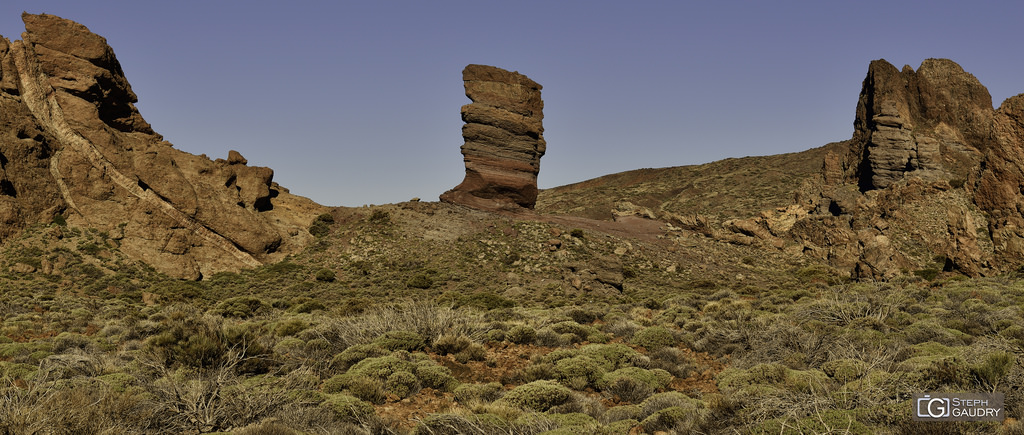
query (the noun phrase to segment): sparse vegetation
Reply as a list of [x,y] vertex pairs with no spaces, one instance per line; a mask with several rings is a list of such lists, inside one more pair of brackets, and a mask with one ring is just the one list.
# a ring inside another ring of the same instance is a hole
[[[67,433],[153,432],[318,433],[720,433],[923,432],[908,414],[910,393],[921,391],[1004,391],[1009,418],[1020,418],[1022,393],[1010,387],[1024,382],[1018,351],[1024,343],[1024,282],[1016,275],[965,280],[942,273],[879,284],[846,282],[828,268],[804,264],[781,269],[757,286],[698,274],[671,272],[656,252],[613,254],[623,243],[589,232],[582,238],[560,228],[561,247],[551,250],[551,229],[543,224],[494,222],[460,240],[411,242],[398,209],[385,209],[386,217],[334,221],[320,240],[344,237],[345,249],[327,244],[262,268],[217,274],[199,282],[176,281],[126,259],[99,234],[72,227],[41,226],[29,238],[5,245],[6,267],[24,270],[0,276],[0,433],[62,432]],[[620,254],[631,271],[622,291],[599,288],[593,258]],[[960,432],[1008,433],[1015,425],[976,423]],[[767,258],[734,259],[746,268],[770,267]],[[48,262],[61,272],[42,272]],[[46,236],[59,229],[62,239]]]

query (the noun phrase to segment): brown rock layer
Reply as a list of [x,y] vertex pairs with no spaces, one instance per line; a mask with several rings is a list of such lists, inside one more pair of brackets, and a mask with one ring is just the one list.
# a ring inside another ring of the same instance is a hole
[[465,90],[472,103],[462,107],[463,133],[465,143],[461,148],[466,167],[466,175],[462,183],[441,195],[441,200],[487,210],[533,208],[538,194],[537,179],[540,158],[545,152],[546,144],[543,138],[541,86],[524,75],[485,65],[468,65],[463,72]]
[[[134,105],[137,99],[105,39],[89,31],[86,26],[54,16],[23,14],[26,30],[22,40],[12,42],[0,37],[0,220],[4,221],[2,238],[33,222],[47,222],[56,214],[67,214],[69,222],[118,234],[122,250],[170,275],[194,279],[217,272],[255,266],[300,248],[310,236],[299,230],[315,214],[316,205],[291,196],[272,183],[273,170],[261,167],[249,167],[239,153],[232,151],[227,159],[214,161],[177,150],[151,129]],[[293,216],[274,215],[275,202],[290,202]]]

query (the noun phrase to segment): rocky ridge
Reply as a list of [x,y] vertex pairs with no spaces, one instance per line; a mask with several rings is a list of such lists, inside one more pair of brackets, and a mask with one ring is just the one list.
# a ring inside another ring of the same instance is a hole
[[466,94],[473,102],[461,108],[464,124],[462,132],[465,142],[461,148],[466,167],[465,178],[459,185],[439,196],[443,201],[485,210],[512,210],[534,208],[538,192],[537,181],[540,159],[547,148],[543,138],[541,85],[521,74],[490,66],[470,64],[462,71]]
[[[884,60],[871,62],[859,96],[851,139],[801,153],[727,160],[702,166],[632,171],[542,192],[537,206],[541,212],[614,217],[636,215],[665,222],[666,233],[681,243],[699,236],[730,244],[757,246],[786,253],[795,259],[821,261],[852,278],[887,279],[913,272],[926,277],[945,271],[975,276],[1015,271],[1024,261],[1024,197],[1019,186],[1024,184],[1024,94],[1007,99],[998,109],[993,108],[989,92],[976,78],[948,59],[927,59],[916,71],[909,66],[898,69]],[[607,201],[589,196],[594,192],[607,192],[612,185],[622,194]]]
[[1,237],[8,237],[30,224],[66,218],[68,222],[110,233],[124,252],[172,276],[195,279],[221,271],[255,266],[297,251],[312,238],[305,229],[321,207],[304,198],[293,196],[272,181],[273,170],[262,167],[250,167],[240,153],[232,151],[227,159],[212,160],[175,149],[151,128],[134,106],[137,99],[107,41],[80,24],[51,15],[26,14],[22,14],[26,29],[21,40],[0,39],[0,220],[4,223]]

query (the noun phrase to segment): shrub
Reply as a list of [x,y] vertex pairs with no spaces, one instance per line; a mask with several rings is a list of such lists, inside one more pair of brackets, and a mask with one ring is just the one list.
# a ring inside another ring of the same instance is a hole
[[656,350],[661,348],[674,346],[677,342],[675,335],[666,328],[659,326],[652,326],[638,331],[634,336],[632,340],[633,344],[647,348],[649,350]]
[[417,376],[409,372],[401,371],[392,374],[385,380],[385,387],[387,391],[401,398],[407,397],[418,390],[419,382]]
[[325,310],[326,306],[319,301],[313,300],[305,301],[295,306],[290,310],[296,313],[310,313],[317,310]]
[[642,424],[645,430],[652,433],[658,431],[674,431],[680,433],[691,433],[704,424],[709,414],[706,406],[703,402],[691,398],[680,392],[671,391],[656,394],[646,399],[641,405],[643,419]]
[[607,425],[601,433],[610,435],[615,434],[623,434],[632,433],[633,428],[640,425],[640,422],[634,419],[621,419]]
[[447,392],[453,390],[458,386],[458,382],[447,367],[441,366],[430,360],[422,360],[417,363],[414,370],[417,377],[425,387]]
[[667,371],[673,375],[680,378],[686,378],[696,367],[695,363],[683,350],[672,347],[664,347],[650,353],[650,364],[651,368],[659,368]]
[[583,356],[577,356],[560,360],[555,363],[555,372],[559,381],[564,385],[580,390],[590,386],[595,386],[605,373],[601,366],[591,358]]
[[534,342],[537,338],[537,333],[535,329],[529,326],[523,325],[518,325],[511,328],[506,334],[507,341],[517,344],[528,344]]
[[[373,404],[382,404],[386,401],[385,384],[380,379],[369,377],[348,378],[344,383],[344,386],[352,396]],[[333,384],[330,392],[338,392],[342,390],[336,389],[341,385]],[[325,384],[325,393],[328,387]]]
[[468,415],[446,414],[431,414],[421,420],[411,434],[416,435],[457,435],[466,434],[511,433],[509,424],[493,414],[472,414]]
[[1000,380],[1005,377],[1015,361],[1014,355],[1009,353],[997,352],[988,355],[983,362],[973,367],[972,371],[978,379],[980,379],[985,386],[993,390],[998,386]]
[[716,378],[719,388],[725,390],[732,390],[755,384],[778,384],[785,380],[787,373],[787,368],[781,364],[775,363],[763,363],[754,366],[746,370],[734,368],[728,368],[719,373]]
[[54,353],[63,353],[72,349],[79,349],[84,350],[92,345],[92,341],[87,337],[79,334],[68,332],[62,332],[53,339],[52,349]]
[[426,289],[430,288],[433,284],[433,279],[429,275],[421,273],[413,276],[406,281],[406,285],[411,288]]
[[472,340],[464,335],[445,334],[438,337],[434,342],[433,348],[438,354],[443,355],[455,354],[462,351],[473,344]]
[[649,433],[666,432],[671,431],[677,433],[691,433],[701,425],[704,419],[699,409],[695,407],[685,407],[673,406],[658,411],[650,415],[641,422],[642,427]]
[[344,394],[333,394],[328,396],[321,406],[331,410],[339,420],[355,423],[360,423],[376,415],[376,412],[372,405],[352,396]]
[[336,277],[335,272],[329,269],[324,268],[317,271],[315,278],[317,281],[324,282],[331,282],[335,281]]
[[368,219],[369,223],[380,225],[386,224],[390,222],[390,214],[386,211],[378,209],[372,212]]
[[[635,421],[642,417],[642,409],[639,405],[634,404],[630,405],[622,405],[609,408],[602,417],[602,421],[609,423],[624,420],[631,420]],[[636,425],[640,424],[637,420]]]
[[654,389],[648,384],[637,380],[631,377],[618,377],[605,386],[604,390],[623,401],[630,403],[640,403],[654,392]]
[[425,340],[421,335],[415,332],[403,330],[396,330],[386,332],[372,343],[381,348],[393,351],[399,350],[403,350],[411,352],[421,350],[425,347]]
[[248,318],[268,308],[268,307],[260,298],[249,296],[240,296],[227,299],[221,302],[217,307],[215,311],[219,314],[225,317]]
[[512,300],[490,292],[477,292],[460,299],[460,305],[477,307],[482,309],[491,310],[505,308],[510,308],[515,306],[515,302]]
[[186,319],[177,322],[164,331],[149,338],[146,343],[146,349],[151,352],[167,367],[173,367],[181,365],[199,368],[208,368],[219,364],[224,356],[227,348],[224,338],[219,329],[219,325],[193,319]]
[[352,366],[361,361],[367,358],[384,356],[390,353],[374,344],[361,344],[348,347],[340,353],[334,356],[331,362],[331,368],[342,371],[347,370]]
[[672,378],[671,374],[664,370],[658,369],[650,370],[634,367],[625,367],[603,375],[598,385],[603,389],[609,387],[617,381],[624,379],[629,379],[638,383],[648,386],[652,391],[662,389],[667,387]]
[[278,323],[275,329],[275,333],[280,337],[293,336],[308,328],[308,324],[300,318],[291,318]]
[[866,362],[856,359],[841,359],[826,362],[821,367],[822,371],[830,377],[835,379],[839,382],[844,384],[859,378],[865,374],[869,366]]
[[584,233],[583,229],[575,228],[570,231],[570,236],[576,238],[582,239],[584,237]]
[[605,371],[610,371],[629,366],[646,366],[649,362],[648,358],[644,356],[635,350],[621,343],[613,344],[589,344],[584,346],[579,349],[579,354],[591,358],[600,364]]
[[492,382],[485,384],[462,384],[454,390],[454,399],[458,402],[464,404],[474,401],[487,402],[491,402],[500,398],[503,390],[501,384],[496,382]]
[[524,409],[543,412],[555,406],[562,405],[572,400],[573,396],[571,390],[553,381],[545,380],[539,380],[514,388],[498,401],[505,403]]
[[595,311],[578,308],[573,308],[566,315],[574,321],[580,324],[590,324],[602,317],[602,313]]
[[464,364],[470,361],[485,361],[487,353],[486,349],[483,345],[476,343],[471,343],[470,345],[455,355],[456,362],[457,361]]
[[325,213],[317,216],[311,224],[308,230],[311,235],[318,238],[325,236],[329,233],[331,224],[334,224],[334,217],[329,213]]
[[549,328],[555,332],[562,335],[569,334],[573,336],[571,340],[573,342],[579,342],[586,341],[588,337],[597,332],[593,327],[585,326],[573,321],[565,321],[553,325]]

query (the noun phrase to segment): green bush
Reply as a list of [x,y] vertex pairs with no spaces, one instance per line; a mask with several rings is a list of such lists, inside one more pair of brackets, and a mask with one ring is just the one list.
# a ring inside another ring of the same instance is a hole
[[648,383],[642,382],[632,377],[618,377],[613,380],[605,384],[602,389],[623,402],[632,403],[639,403],[650,396],[655,391]]
[[329,269],[324,268],[317,271],[315,278],[317,281],[324,282],[331,282],[335,281],[336,277],[335,272]]
[[445,355],[454,354],[462,351],[474,343],[469,337],[462,335],[444,334],[435,339],[432,349],[440,355]]
[[506,339],[511,342],[517,344],[529,344],[534,342],[537,338],[537,333],[535,329],[526,325],[518,325],[511,328],[506,334]]
[[695,432],[706,423],[709,415],[707,407],[703,402],[691,398],[680,392],[671,391],[656,394],[646,399],[641,405],[643,419],[641,423],[644,429],[650,433],[658,431],[666,431],[682,433],[688,433]]
[[587,387],[591,387],[595,386],[605,373],[600,364],[588,357],[582,356],[576,356],[569,358],[561,359],[555,363],[555,372],[559,381],[564,385],[574,389],[581,390]]
[[354,423],[361,423],[372,417],[376,416],[376,411],[372,405],[352,396],[344,394],[333,394],[327,396],[321,406],[332,411],[337,418],[343,421]]
[[326,310],[326,306],[319,301],[313,300],[309,300],[301,303],[293,307],[289,310],[296,313],[310,313],[317,310]]
[[660,326],[652,326],[643,329],[634,334],[632,340],[633,344],[647,348],[649,350],[656,350],[661,348],[674,346],[677,342],[675,335],[669,330]]
[[317,216],[311,224],[308,230],[311,235],[318,238],[325,236],[329,233],[331,224],[335,221],[333,216],[329,213],[325,213]]
[[432,388],[436,390],[447,392],[454,390],[458,386],[458,382],[452,375],[448,368],[437,364],[430,360],[422,360],[417,363],[414,369],[417,378],[420,380],[424,387]]
[[632,433],[633,428],[640,425],[640,422],[634,419],[622,419],[609,424],[599,432],[600,434],[615,435]]
[[715,378],[720,389],[727,390],[733,390],[756,384],[765,384],[769,385],[782,383],[786,379],[787,373],[787,368],[781,364],[775,363],[762,363],[745,370],[736,368],[727,368],[721,372]]
[[696,408],[686,408],[675,406],[657,411],[646,418],[641,422],[641,426],[649,433],[666,432],[671,431],[677,433],[690,433],[700,425],[703,419],[699,412]]
[[352,366],[361,361],[367,358],[384,356],[389,354],[389,352],[374,344],[361,344],[348,347],[340,353],[334,356],[331,362],[331,368],[342,371],[347,370]]
[[456,362],[457,361],[464,364],[470,361],[483,361],[486,359],[487,351],[483,345],[476,343],[471,343],[470,345],[455,355]]
[[260,313],[269,308],[261,299],[251,296],[241,296],[229,298],[223,301],[218,305],[215,311],[219,314],[225,317],[244,318],[248,318]]
[[539,380],[517,387],[509,392],[498,401],[524,409],[542,412],[546,411],[553,407],[565,404],[573,399],[572,391],[565,387],[553,381],[545,380]]
[[503,390],[502,384],[495,382],[484,384],[463,384],[454,389],[454,399],[458,402],[464,404],[475,401],[486,402],[492,402],[500,398]]
[[459,299],[459,306],[468,306],[480,308],[488,310],[492,310],[504,308],[510,308],[515,306],[515,301],[490,292],[477,292]]
[[570,336],[570,341],[574,343],[586,341],[593,335],[599,334],[598,332],[594,327],[581,325],[574,321],[563,321],[550,326],[551,330],[563,336]]
[[584,346],[579,349],[579,354],[590,358],[599,363],[605,371],[610,371],[629,366],[644,366],[649,363],[649,359],[630,347],[620,343],[612,344],[589,344]]
[[407,397],[418,390],[419,382],[417,376],[409,372],[401,371],[390,374],[385,381],[385,387],[387,391],[401,398]]
[[621,379],[627,378],[648,386],[653,390],[663,389],[667,387],[672,378],[671,374],[664,370],[658,369],[649,370],[635,367],[625,367],[603,375],[599,382],[598,386],[603,389],[607,388],[617,381]]
[[[639,419],[643,417],[643,412],[641,407],[635,403],[630,405],[621,405],[610,408],[606,411],[603,417],[603,421],[608,422],[614,422],[622,420],[633,420],[635,421]],[[638,420],[637,422],[637,426],[639,424]]]
[[844,384],[859,378],[867,372],[868,364],[863,361],[855,359],[842,359],[825,362],[821,367],[822,371],[830,377],[835,379],[839,382]]
[[381,348],[393,351],[402,350],[411,352],[421,350],[425,348],[425,340],[421,335],[413,331],[399,330],[385,332],[386,333],[374,340],[373,344]]
[[167,367],[185,366],[199,368],[209,368],[220,364],[225,356],[228,346],[219,324],[213,323],[199,319],[187,317],[174,322],[162,332],[150,337],[146,342],[146,350],[150,352]]
[[[367,402],[374,404],[381,404],[385,403],[387,397],[385,384],[381,379],[369,377],[360,377],[346,379],[343,385],[345,390],[353,396]],[[333,384],[331,390],[333,391],[328,391],[326,384],[325,386],[325,392],[337,392],[342,391],[337,389],[341,385]]]
[[997,352],[988,355],[983,362],[973,367],[972,371],[979,380],[987,387],[993,390],[999,385],[999,381],[1004,378],[1014,363],[1016,358],[1012,353]]
[[308,328],[309,325],[303,320],[298,318],[289,318],[291,319],[284,320],[278,323],[275,328],[275,334],[281,337],[293,336]]
[[374,210],[368,218],[368,221],[373,224],[381,225],[386,224],[390,222],[390,214],[386,211],[378,209]]

